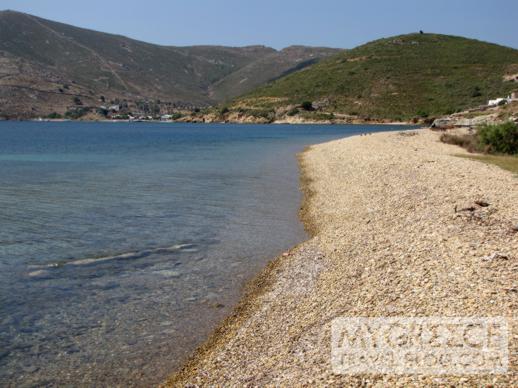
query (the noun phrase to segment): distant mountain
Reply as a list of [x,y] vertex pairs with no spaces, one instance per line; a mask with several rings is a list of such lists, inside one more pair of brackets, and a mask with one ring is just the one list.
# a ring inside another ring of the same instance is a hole
[[[227,116],[235,117],[240,115],[248,119],[253,115],[264,121],[284,119],[295,120],[299,118],[322,120],[337,118],[360,119],[414,120],[447,114],[485,103],[488,99],[506,95],[518,89],[518,50],[466,38],[434,34],[409,34],[374,41],[323,60],[315,65],[277,80],[233,101],[227,109]],[[300,107],[304,101],[306,109]]]
[[225,77],[210,87],[210,96],[219,101],[224,101],[236,96],[241,95],[254,89],[261,85],[279,78],[319,62],[321,59],[337,53],[337,50],[325,48],[298,46],[291,46],[282,50],[270,53],[261,58],[250,63]]
[[175,107],[189,107],[213,105],[247,92],[264,83],[316,62],[321,58],[337,53],[336,49],[302,47],[293,47],[278,51],[265,46],[233,47],[207,46],[179,47],[161,46],[138,41],[124,37],[80,28],[13,11],[1,11],[0,16],[0,115],[30,117],[44,115],[54,112],[62,113],[74,106],[96,105],[125,100],[136,106],[145,105],[147,101],[159,102],[162,110]]

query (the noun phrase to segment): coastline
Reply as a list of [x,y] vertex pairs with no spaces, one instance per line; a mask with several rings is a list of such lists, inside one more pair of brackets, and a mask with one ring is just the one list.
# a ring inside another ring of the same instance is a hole
[[[285,270],[290,259],[304,255],[308,244],[313,238],[317,231],[313,217],[309,211],[310,203],[315,193],[311,185],[312,180],[304,160],[304,154],[314,146],[310,145],[297,155],[299,167],[299,189],[303,192],[299,212],[299,217],[309,238],[269,261],[264,268],[244,285],[241,298],[230,314],[216,328],[202,345],[184,362],[183,366],[172,374],[160,387],[167,387],[188,386],[191,380],[197,373],[199,364],[203,359],[211,357],[210,352],[219,347],[223,347],[230,342],[232,337],[236,332],[254,313],[261,303],[260,298],[276,283],[278,274]],[[309,250],[316,248],[312,245]]]
[[[458,148],[438,142],[438,134],[428,130],[417,130],[413,136],[396,132],[353,137],[309,147],[300,157],[301,184],[304,195],[300,216],[312,237],[271,262],[248,286],[239,305],[181,370],[171,376],[164,386],[209,385],[281,385],[294,382],[298,385],[424,385],[433,384],[478,385],[483,384],[512,385],[517,383],[516,342],[510,335],[510,371],[503,375],[429,376],[407,375],[332,375],[329,363],[329,321],[338,316],[500,316],[508,317],[511,333],[515,332],[516,323],[513,317],[517,305],[513,275],[518,247],[518,234],[511,229],[516,222],[518,187],[514,175],[496,167],[452,156],[464,152]],[[455,210],[482,198],[491,205],[468,214]],[[496,253],[506,260],[487,260]]]
[[153,123],[176,124],[250,124],[273,125],[388,125],[386,126],[395,125],[405,126],[421,125],[425,122],[395,121],[384,119],[372,119],[368,120],[358,119],[311,120],[302,118],[281,119],[277,119],[273,121],[268,121],[251,117],[247,117],[231,119],[220,119],[216,117],[208,115],[208,116],[191,117],[175,120],[157,120],[159,119],[147,120],[113,119],[93,119],[89,118],[81,119],[73,119],[27,118],[14,118],[6,119],[0,117],[0,121],[9,122],[51,122],[55,123],[60,122],[89,122],[93,123],[97,122],[102,123]]
[[241,298],[230,314],[216,328],[202,345],[184,362],[183,366],[171,375],[160,387],[173,387],[189,385],[189,381],[197,374],[199,364],[203,359],[211,357],[211,352],[219,347],[223,347],[230,342],[233,335],[254,313],[260,304],[260,298],[277,282],[277,275],[284,270],[288,260],[295,255],[299,256],[301,251],[313,237],[316,232],[312,217],[309,213],[309,204],[314,193],[311,187],[311,179],[304,165],[303,154],[314,146],[308,146],[296,156],[299,164],[299,183],[302,194],[301,205],[299,211],[299,217],[310,238],[298,244],[282,254],[269,261],[264,268],[244,285]]

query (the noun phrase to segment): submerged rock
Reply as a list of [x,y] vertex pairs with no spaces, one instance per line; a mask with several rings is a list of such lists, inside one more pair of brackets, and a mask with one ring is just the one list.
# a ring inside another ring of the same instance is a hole
[[50,277],[50,275],[49,271],[45,270],[35,270],[37,271],[33,271],[27,274],[28,277],[36,279],[45,279]]

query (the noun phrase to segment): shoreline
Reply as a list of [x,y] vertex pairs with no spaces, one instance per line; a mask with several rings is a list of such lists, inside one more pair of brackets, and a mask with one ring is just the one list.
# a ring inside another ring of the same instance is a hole
[[276,120],[271,122],[244,120],[214,120],[201,117],[200,119],[186,120],[140,120],[118,119],[87,119],[83,120],[79,119],[63,119],[33,118],[29,119],[17,118],[4,119],[0,118],[0,122],[34,122],[41,123],[50,122],[55,123],[68,122],[91,123],[150,123],[155,124],[159,123],[166,124],[228,124],[251,125],[360,125],[417,126],[423,125],[423,122],[414,123],[409,121],[394,122],[389,120],[380,119],[366,120],[357,119],[353,120],[338,120],[332,121],[326,120],[322,121],[314,120]]
[[258,300],[275,282],[277,273],[288,257],[294,254],[310,240],[312,239],[316,231],[312,218],[309,213],[309,204],[314,193],[310,186],[311,179],[306,168],[304,167],[303,155],[314,146],[310,145],[297,155],[299,170],[299,189],[303,192],[298,216],[309,238],[292,247],[282,254],[270,260],[261,271],[243,285],[242,294],[237,304],[229,315],[221,322],[217,326],[206,340],[187,359],[180,368],[171,375],[160,387],[173,387],[185,385],[186,381],[196,374],[198,362],[209,355],[211,350],[224,345],[235,329],[239,326],[252,314]]
[[[422,386],[433,383],[469,385],[474,384],[506,384],[517,381],[515,361],[511,358],[509,374],[497,376],[445,376],[379,375],[339,376],[330,373],[327,344],[329,318],[342,315],[365,316],[508,316],[511,332],[515,323],[512,318],[516,303],[512,297],[512,272],[496,262],[483,268],[483,277],[478,273],[485,264],[484,257],[498,249],[508,256],[510,265],[518,259],[512,254],[518,250],[517,236],[508,232],[513,210],[518,212],[518,204],[511,202],[512,194],[518,195],[518,186],[511,174],[496,167],[452,156],[464,152],[456,147],[438,143],[438,134],[422,128],[413,136],[391,131],[368,136],[356,136],[308,147],[299,157],[300,181],[303,198],[299,215],[311,238],[271,261],[246,287],[241,301],[210,337],[162,386],[207,385],[279,385],[293,381],[301,385],[319,384],[344,385],[371,384],[396,385],[401,383]],[[487,198],[492,205],[491,211],[477,210],[477,215],[486,221],[480,225],[473,225],[465,215],[453,213],[453,206],[476,198]],[[421,217],[419,221],[429,233],[405,231],[413,217]],[[441,229],[445,220],[448,228],[458,228],[458,234],[449,237]],[[488,182],[480,181],[483,189],[473,185],[469,178],[494,177]],[[340,179],[334,179],[335,169],[340,166],[347,170]],[[483,243],[471,241],[473,234],[484,232]],[[346,191],[345,198],[338,198],[335,204],[328,203],[332,194],[340,195]],[[445,180],[456,183],[443,195]],[[345,178],[352,180],[345,188],[335,186]],[[386,185],[379,179],[401,183],[403,187]],[[458,276],[453,280],[457,287],[451,288],[449,276],[452,271]],[[438,196],[449,203],[434,207]],[[372,146],[385,152],[379,155],[372,153]],[[498,289],[494,295],[494,278],[498,279]],[[510,351],[516,350],[516,342],[510,342]],[[400,223],[392,230],[394,221]],[[438,263],[429,260],[432,255]],[[394,211],[394,204],[401,206]],[[501,187],[509,187],[508,193]],[[293,356],[302,352],[305,356]]]

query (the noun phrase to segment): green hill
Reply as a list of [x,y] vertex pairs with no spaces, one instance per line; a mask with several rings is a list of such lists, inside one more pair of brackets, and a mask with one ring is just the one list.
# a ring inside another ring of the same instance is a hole
[[[313,63],[323,57],[336,53],[340,50],[306,47],[296,52],[275,49],[263,46],[235,47],[207,46],[178,47],[154,45],[120,36],[76,27],[13,11],[1,11],[0,16],[0,115],[28,117],[47,114],[55,111],[63,114],[73,104],[76,96],[84,105],[94,106],[99,104],[102,95],[107,101],[126,100],[135,106],[142,100],[159,101],[163,111],[172,106],[190,108],[212,105],[247,92],[264,83],[296,69]],[[231,76],[245,67],[249,82],[243,81],[243,76]]]
[[[406,120],[447,114],[470,107],[486,103],[488,99],[505,95],[518,88],[518,50],[466,38],[434,34],[408,34],[374,41],[326,59],[315,65],[282,78],[234,101],[230,111],[257,112],[262,115],[282,115],[284,111],[293,116],[303,114],[308,117],[327,118],[329,113],[348,115],[364,119]],[[307,112],[294,106],[306,101],[312,102],[317,112]]]
[[326,48],[299,46],[291,46],[279,51],[275,51],[246,65],[217,82],[210,89],[210,96],[219,101],[224,101],[237,95],[242,95],[264,84],[301,69],[317,63],[321,58],[325,58],[337,53],[337,50],[333,50]]

